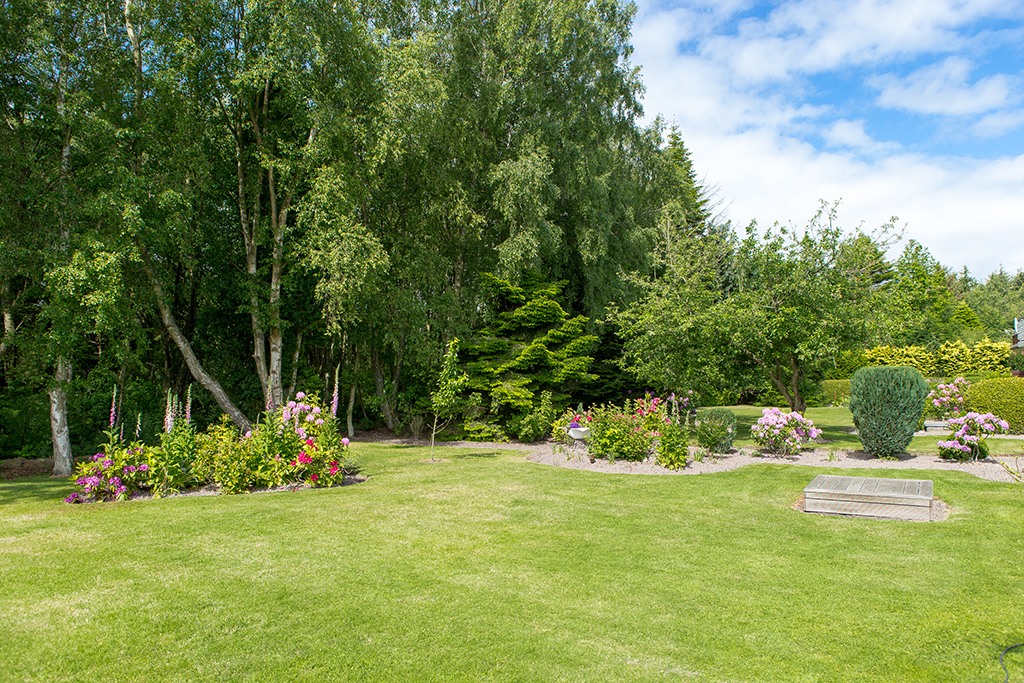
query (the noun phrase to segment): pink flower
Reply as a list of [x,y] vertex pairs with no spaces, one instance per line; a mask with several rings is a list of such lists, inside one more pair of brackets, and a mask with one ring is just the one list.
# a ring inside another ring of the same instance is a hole
[[350,440],[347,438],[343,438],[342,441],[343,446],[347,446],[346,447],[350,444]]
[[296,394],[296,398],[302,400],[300,399],[304,399],[306,395],[304,392],[299,392]]

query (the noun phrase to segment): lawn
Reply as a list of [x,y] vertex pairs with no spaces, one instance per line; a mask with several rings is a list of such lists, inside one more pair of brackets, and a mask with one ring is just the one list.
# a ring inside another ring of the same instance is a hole
[[[429,449],[355,444],[369,481],[344,488],[283,493],[179,498],[81,506],[61,503],[71,485],[41,477],[0,483],[0,666],[7,680],[28,681],[785,681],[1002,681],[997,657],[1004,647],[1024,640],[1024,540],[1020,533],[1024,494],[1021,486],[989,482],[956,472],[923,472],[954,511],[945,523],[918,523],[804,515],[789,506],[820,469],[765,463],[711,476],[613,476],[532,464],[515,451],[440,448],[444,463],[423,463]],[[1005,658],[1016,681],[1024,678],[1024,653],[1017,649]],[[914,471],[871,470],[870,476],[914,476]]]

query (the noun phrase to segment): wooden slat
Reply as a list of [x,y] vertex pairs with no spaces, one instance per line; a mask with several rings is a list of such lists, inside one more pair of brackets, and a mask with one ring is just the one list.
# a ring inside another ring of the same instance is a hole
[[929,480],[912,480],[826,475],[819,475],[804,489],[805,499],[805,511],[911,520],[926,520],[930,518],[930,511],[933,494],[933,483]]

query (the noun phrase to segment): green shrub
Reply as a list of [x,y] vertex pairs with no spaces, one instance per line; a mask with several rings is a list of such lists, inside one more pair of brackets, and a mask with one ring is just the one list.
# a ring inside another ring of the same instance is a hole
[[865,357],[865,352],[862,350],[846,350],[838,354],[833,360],[833,367],[824,371],[825,380],[848,380],[856,370],[870,364]]
[[828,406],[842,406],[847,404],[850,398],[850,385],[851,383],[849,379],[833,379],[821,381],[821,389],[823,396],[822,403]]
[[732,410],[721,408],[713,408],[699,411],[696,417],[695,428],[696,439],[700,447],[710,453],[726,453],[731,449],[735,435],[736,427],[736,417]]
[[635,461],[645,460],[653,443],[652,434],[643,427],[643,417],[635,413],[625,413],[620,407],[603,405],[593,410],[594,420],[591,424],[589,450],[594,456],[607,457],[612,461],[617,458]]
[[1008,356],[1004,363],[1007,368],[1017,371],[1024,371],[1024,353],[1013,353]]
[[496,419],[489,420],[485,422],[478,420],[467,421],[463,426],[464,440],[472,442],[493,442],[504,443],[510,440]]
[[885,345],[864,351],[864,358],[871,366],[910,367],[917,368],[924,376],[933,377],[939,372],[939,364],[934,354],[924,347],[918,346],[894,347],[889,345]]
[[524,442],[534,442],[544,438],[551,433],[552,422],[556,414],[555,410],[552,406],[552,395],[550,391],[543,391],[541,397],[541,405],[531,412],[521,417],[512,420],[510,426],[511,431],[515,434],[518,439]]
[[1014,434],[1024,434],[1024,378],[1009,377],[985,380],[972,384],[967,392],[966,401],[968,410],[980,413],[991,413],[1008,422],[1010,432]]
[[660,466],[673,470],[683,469],[687,465],[688,455],[688,446],[686,428],[676,420],[671,420],[660,427],[659,438],[655,447],[657,461]]
[[[267,481],[261,481],[258,473],[261,463],[261,458],[257,449],[257,438],[241,439],[238,431],[226,416],[222,416],[221,420],[218,424],[210,426],[198,439],[198,451],[195,467],[197,473],[201,473],[204,480],[215,484],[222,493],[229,494],[240,493],[255,485],[267,485]],[[286,461],[278,455],[275,464],[284,469],[287,465]]]
[[890,456],[903,452],[912,439],[923,412],[924,404],[929,388],[920,371],[910,367],[869,367],[858,370],[851,379],[850,409],[864,450],[870,454],[881,457]]

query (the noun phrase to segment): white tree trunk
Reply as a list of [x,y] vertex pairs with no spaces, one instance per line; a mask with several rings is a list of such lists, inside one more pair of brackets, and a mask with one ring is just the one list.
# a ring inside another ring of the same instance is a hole
[[54,457],[54,464],[53,477],[71,477],[73,470],[73,459],[70,442],[66,398],[65,385],[71,380],[72,372],[70,361],[65,358],[59,358],[55,375],[56,385],[48,392],[50,399],[50,411],[51,433]]

